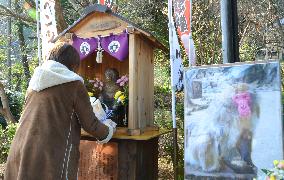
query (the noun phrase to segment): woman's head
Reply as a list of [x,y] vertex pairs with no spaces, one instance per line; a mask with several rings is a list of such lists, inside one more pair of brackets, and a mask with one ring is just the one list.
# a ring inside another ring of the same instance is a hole
[[59,42],[57,43],[56,43],[52,49],[51,48],[50,54],[48,59],[56,61],[66,66],[69,70],[74,71],[77,69],[80,63],[80,57],[76,49],[71,45],[67,43],[63,42]]

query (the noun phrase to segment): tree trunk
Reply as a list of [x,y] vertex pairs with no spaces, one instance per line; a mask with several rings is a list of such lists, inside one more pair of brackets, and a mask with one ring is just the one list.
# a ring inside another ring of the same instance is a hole
[[[24,71],[25,81],[26,81],[28,85],[28,83],[31,77],[29,67],[29,65],[26,52],[26,44],[24,36],[24,32],[23,27],[24,25],[22,21],[18,21],[16,22],[18,38],[20,47],[21,59],[22,64]],[[23,12],[23,8],[19,5],[19,0],[15,0],[14,4],[16,13],[21,14]],[[25,88],[27,88],[26,86]]]
[[[8,17],[7,28],[8,44],[7,42],[8,46],[7,51],[7,57],[8,73],[8,82],[11,87],[12,72],[11,69],[11,49],[12,35],[11,31],[12,32],[11,20],[12,18],[10,17],[9,18]],[[11,0],[8,0],[8,8],[11,9]]]
[[9,121],[13,123],[17,123],[16,122],[10,110],[10,109],[7,96],[6,96],[4,88],[4,86],[0,81],[0,97],[1,99],[2,107],[0,107],[0,114],[3,115],[7,122],[8,121]]
[[31,77],[29,67],[29,65],[26,52],[26,46],[23,30],[23,24],[20,22],[18,22],[17,25],[18,28],[17,32],[18,30],[18,35],[20,47],[21,53],[21,60],[24,71],[25,79],[26,82],[30,82],[29,81]]
[[67,24],[65,20],[63,15],[63,11],[60,3],[60,0],[55,0],[55,17],[57,25],[57,30],[58,34],[62,32],[63,30],[67,28]]

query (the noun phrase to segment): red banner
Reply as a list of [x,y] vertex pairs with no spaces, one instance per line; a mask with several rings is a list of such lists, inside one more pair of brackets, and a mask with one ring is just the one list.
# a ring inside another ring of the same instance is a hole
[[105,5],[111,8],[113,4],[113,0],[98,0],[98,3],[102,5]]
[[186,50],[186,51],[188,55],[189,47],[189,35],[191,31],[190,26],[190,21],[191,5],[190,0],[173,0],[174,12],[175,21],[178,33],[181,40]]

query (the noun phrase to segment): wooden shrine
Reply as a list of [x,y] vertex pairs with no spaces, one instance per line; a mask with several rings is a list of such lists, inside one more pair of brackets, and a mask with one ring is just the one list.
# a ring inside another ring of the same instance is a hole
[[149,33],[143,30],[119,15],[114,13],[107,7],[99,5],[94,5],[86,8],[84,16],[82,17],[60,34],[57,38],[58,39],[66,38],[70,40],[70,35],[74,34],[79,37],[83,38],[87,38],[101,36],[108,36],[111,34],[118,34],[124,31],[129,33],[129,57],[123,61],[118,61],[107,53],[103,51],[103,61],[100,65],[95,61],[96,57],[96,53],[83,60],[79,68],[79,74],[84,77],[90,78],[97,77],[104,80],[104,73],[107,68],[116,68],[119,72],[120,75],[129,74],[129,104],[128,127],[128,134],[133,135],[138,135],[143,133],[144,131],[156,129],[154,126],[154,100],[153,102],[154,94],[154,59],[153,52],[155,48],[159,48],[165,50],[165,47],[160,43]]
[[[129,53],[127,58],[123,61],[119,61],[106,52],[103,52],[102,63],[96,63],[96,52],[82,60],[79,69],[79,73],[82,77],[89,78],[97,77],[104,80],[104,73],[107,68],[114,68],[118,70],[120,76],[128,74],[129,80],[128,127],[118,127],[110,143],[103,145],[97,145],[94,138],[82,130],[82,139],[80,147],[81,153],[79,179],[96,179],[96,177],[106,177],[102,179],[120,179],[124,180],[141,179],[145,179],[149,180],[158,178],[158,138],[160,134],[159,129],[154,126],[154,49],[158,48],[164,50],[165,48],[156,38],[146,31],[117,14],[112,12],[108,7],[95,4],[86,8],[83,16],[76,21],[58,36],[56,40],[72,41],[72,37],[74,34],[78,37],[83,38],[102,37],[121,33],[125,31],[128,33],[129,42]],[[92,169],[92,166],[99,161],[100,163]],[[91,172],[94,174],[87,174]]]

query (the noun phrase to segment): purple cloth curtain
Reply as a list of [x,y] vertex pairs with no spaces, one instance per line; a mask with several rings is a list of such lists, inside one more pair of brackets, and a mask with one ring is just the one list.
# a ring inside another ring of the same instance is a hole
[[128,40],[128,35],[127,33],[123,33],[119,35],[112,35],[112,34],[109,36],[101,38],[101,42],[102,48],[112,56],[121,61],[122,61],[127,57],[129,53]]
[[80,56],[80,60],[82,60],[88,56],[89,55],[96,51],[96,50],[98,46],[97,39],[95,38],[85,38],[87,39],[77,37],[76,35],[73,35],[73,47],[75,47],[78,52]]
[[73,35],[73,47],[75,47],[79,53],[81,61],[82,60],[86,58],[86,57],[96,51],[96,50],[98,46],[98,41],[102,42],[101,43],[102,48],[112,56],[121,61],[122,61],[127,57],[129,53],[128,40],[128,35],[125,31],[124,33],[117,35],[109,34],[111,35],[106,37],[92,38],[88,38],[86,39],[77,37],[76,35]]

